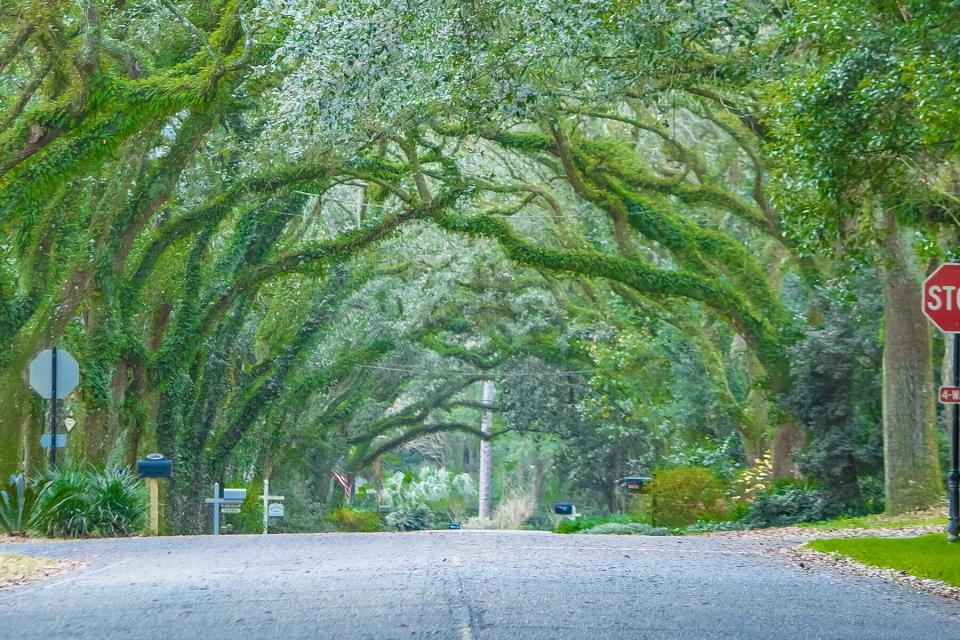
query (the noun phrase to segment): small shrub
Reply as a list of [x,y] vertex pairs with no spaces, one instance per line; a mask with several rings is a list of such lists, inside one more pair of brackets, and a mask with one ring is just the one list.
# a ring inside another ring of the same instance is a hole
[[671,531],[664,527],[656,527],[643,523],[624,523],[608,522],[583,531],[586,534],[638,535],[661,536],[672,535]]
[[574,520],[566,519],[560,522],[554,530],[555,533],[567,534],[580,533],[601,525],[608,524],[630,524],[634,521],[626,514],[612,514],[605,516],[582,516]]
[[116,473],[104,471],[92,474],[91,481],[90,508],[92,515],[94,532],[99,536],[109,537],[128,536],[141,532],[144,528],[148,506],[143,485],[138,477],[129,473]]
[[126,536],[143,531],[148,506],[143,485],[135,475],[90,468],[76,469],[59,469],[47,475],[40,481],[49,483],[37,505],[36,528],[44,534],[53,537]]
[[746,525],[754,528],[784,526],[805,522],[813,522],[825,519],[825,507],[822,495],[818,490],[803,485],[787,484],[776,486],[768,492],[759,496],[751,505],[743,521]]
[[401,505],[397,510],[390,513],[386,518],[386,522],[390,527],[400,531],[412,531],[426,529],[431,527],[433,519],[433,514],[430,508],[425,505],[417,503],[412,503]]
[[769,490],[773,480],[773,461],[771,452],[767,452],[754,466],[743,468],[735,473],[730,483],[733,500],[749,504],[756,500],[758,496]]
[[36,507],[48,484],[42,481],[28,482],[25,476],[21,474],[11,476],[7,485],[0,492],[0,525],[10,536],[21,536],[26,535],[32,526],[38,511]]
[[548,531],[553,530],[553,521],[550,514],[542,510],[538,510],[529,516],[524,522],[521,528],[533,530]]
[[747,529],[747,525],[742,522],[733,520],[723,521],[718,522],[714,521],[702,521],[702,520],[687,526],[683,531],[685,533],[689,533],[694,534],[716,532],[737,531]]
[[379,518],[376,513],[360,511],[355,510],[348,507],[343,507],[335,510],[330,514],[329,520],[339,531],[350,532],[373,532],[382,531],[383,527]]
[[90,474],[76,469],[61,469],[47,475],[49,486],[38,506],[37,527],[44,534],[51,537],[82,537],[93,534],[93,514],[90,508],[91,481]]
[[709,469],[701,467],[678,467],[655,472],[651,485],[651,512],[653,524],[670,527],[682,527],[700,520],[724,520],[729,508],[725,499],[725,487],[722,481]]

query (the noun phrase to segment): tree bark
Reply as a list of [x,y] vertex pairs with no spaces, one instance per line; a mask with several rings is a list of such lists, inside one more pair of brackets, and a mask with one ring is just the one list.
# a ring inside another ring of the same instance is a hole
[[884,215],[885,234],[881,270],[884,301],[883,398],[883,424],[886,512],[899,513],[929,506],[938,500],[943,490],[938,458],[931,335],[928,323],[921,311],[921,278],[913,271],[909,258],[909,249],[901,237],[892,213],[888,212]]
[[797,422],[784,414],[781,418],[773,438],[772,472],[773,478],[777,480],[787,478],[800,479],[802,475],[798,465],[794,459],[794,454],[803,449],[806,439],[803,429]]

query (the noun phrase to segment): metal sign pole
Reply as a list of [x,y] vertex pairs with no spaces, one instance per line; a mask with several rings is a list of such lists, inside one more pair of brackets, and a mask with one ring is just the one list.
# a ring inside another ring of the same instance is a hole
[[50,468],[55,469],[57,462],[57,363],[57,349],[54,345],[52,349],[51,376],[51,436],[50,459]]
[[[948,486],[949,492],[949,515],[947,531],[949,542],[956,542],[960,533],[960,467],[960,448],[958,448],[958,440],[960,440],[960,404],[953,403],[951,431],[951,467]],[[960,333],[954,332],[952,336],[952,379],[953,387],[960,387]]]
[[263,534],[268,535],[269,517],[269,479],[265,476],[263,486]]
[[221,503],[219,487],[219,483],[215,483],[214,486],[213,515],[213,535],[220,535],[220,509]]

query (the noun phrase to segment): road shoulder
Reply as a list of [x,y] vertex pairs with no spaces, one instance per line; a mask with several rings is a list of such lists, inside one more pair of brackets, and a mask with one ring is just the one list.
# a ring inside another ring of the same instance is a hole
[[85,565],[82,561],[72,560],[61,560],[50,558],[0,553],[0,591],[11,589],[65,573]]

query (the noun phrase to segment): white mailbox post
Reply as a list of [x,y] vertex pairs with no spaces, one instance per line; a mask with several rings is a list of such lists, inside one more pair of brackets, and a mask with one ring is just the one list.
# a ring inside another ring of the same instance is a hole
[[280,503],[284,500],[284,496],[274,496],[269,494],[269,479],[264,477],[263,493],[262,497],[263,505],[263,534],[268,535],[269,517],[284,517],[284,505]]

